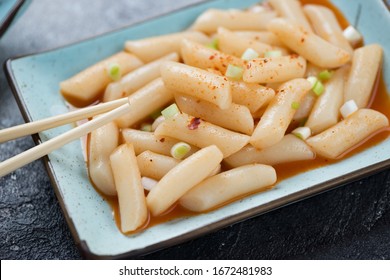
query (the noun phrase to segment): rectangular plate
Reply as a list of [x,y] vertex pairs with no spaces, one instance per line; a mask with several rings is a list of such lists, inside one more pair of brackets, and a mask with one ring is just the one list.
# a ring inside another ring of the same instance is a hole
[[[80,142],[76,141],[50,154],[46,161],[49,174],[75,240],[87,258],[121,258],[149,252],[189,240],[209,232],[324,191],[364,176],[377,172],[390,166],[390,138],[383,142],[360,153],[334,164],[307,172],[282,181],[274,189],[248,197],[211,212],[187,218],[178,219],[146,229],[141,233],[129,236],[122,235],[115,224],[110,206],[99,196],[89,182],[86,166],[81,151]],[[212,7],[224,9],[233,8],[246,8],[259,0],[217,0],[189,7],[157,18],[75,44],[38,54],[8,60],[6,64],[7,75],[26,121],[32,121],[52,116],[51,112],[57,113],[64,108],[64,102],[59,92],[59,82],[102,59],[122,49],[125,40],[145,37],[179,31],[187,28],[202,11]],[[379,43],[384,47],[385,53],[384,71],[387,90],[390,92],[390,32],[390,20],[388,12],[382,1],[350,0],[333,0],[352,24],[360,13],[358,28],[363,33],[366,43]],[[36,141],[45,141],[71,129],[73,125],[69,125],[40,133]]]

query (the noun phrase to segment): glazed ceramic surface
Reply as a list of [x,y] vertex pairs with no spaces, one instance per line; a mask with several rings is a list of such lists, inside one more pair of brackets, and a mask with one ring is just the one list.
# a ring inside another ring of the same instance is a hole
[[[381,170],[390,166],[390,138],[383,142],[360,153],[339,162],[292,177],[281,182],[272,190],[250,196],[208,213],[174,220],[148,228],[140,233],[128,236],[121,234],[115,223],[110,206],[94,189],[89,182],[86,166],[81,149],[80,141],[75,141],[50,154],[47,160],[48,171],[75,240],[88,258],[116,258],[145,253],[185,241],[203,234],[307,197]],[[257,0],[216,0],[189,7],[173,13],[75,44],[38,54],[8,60],[6,66],[9,79],[26,120],[32,121],[48,117],[66,111],[63,99],[59,93],[59,82],[66,79],[85,68],[106,57],[123,49],[124,40],[135,39],[178,31],[188,28],[197,16],[203,11],[209,8],[246,8],[258,2]],[[385,50],[384,72],[387,89],[390,93],[390,14],[382,1],[352,0],[333,0],[334,4],[344,13],[348,20],[362,32],[366,43],[380,43]],[[38,141],[45,141],[73,128],[73,124],[40,133]]]
[[0,38],[4,35],[7,30],[17,18],[21,16],[27,7],[31,0],[0,0]]

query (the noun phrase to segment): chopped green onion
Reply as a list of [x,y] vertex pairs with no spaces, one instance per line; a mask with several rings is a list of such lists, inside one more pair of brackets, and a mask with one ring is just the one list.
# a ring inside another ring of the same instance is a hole
[[218,38],[214,38],[211,42],[206,45],[207,47],[215,50],[218,50],[218,42],[219,44]]
[[243,54],[241,58],[242,59],[248,61],[259,57],[259,55],[256,51],[251,48],[247,48],[245,52]]
[[305,140],[311,136],[311,129],[308,127],[298,127],[292,131],[292,134],[303,140]]
[[348,26],[343,32],[344,37],[348,40],[349,43],[354,47],[357,45],[362,42],[363,38],[361,34],[352,26]]
[[311,83],[312,87],[312,91],[318,96],[319,96],[324,92],[325,88],[321,81],[316,78],[317,77],[311,76],[307,78],[307,82],[308,81]]
[[273,57],[278,57],[282,56],[282,52],[279,50],[271,50],[273,51],[268,51],[264,53],[264,57],[268,58]]
[[120,79],[122,75],[120,65],[116,63],[113,63],[108,66],[107,71],[110,78],[114,81],[116,81]]
[[191,149],[191,146],[188,144],[183,142],[179,142],[172,147],[170,152],[171,152],[172,157],[176,159],[181,159],[185,157]]
[[141,129],[139,130],[143,131],[150,132],[152,131],[152,125],[148,123],[144,123],[141,125]]
[[319,81],[320,79],[323,83],[324,82],[328,80],[332,77],[333,73],[334,72],[327,70],[325,70],[321,72],[318,75]]
[[291,108],[296,110],[299,109],[300,105],[300,103],[295,101],[293,101],[291,105]]
[[350,100],[346,102],[340,107],[340,112],[342,116],[344,119],[346,118],[353,113],[358,110],[358,107],[354,100]]
[[319,96],[324,92],[325,88],[321,81],[317,81],[313,88],[312,89],[313,92],[318,96]]
[[180,112],[176,104],[174,103],[172,104],[163,110],[161,112],[165,119],[169,119],[171,118]]
[[229,63],[227,70],[225,74],[226,77],[236,80],[240,80],[242,77],[244,70],[242,67],[237,66],[230,64]]
[[313,89],[318,80],[316,77],[312,76],[311,76],[307,78],[307,82],[308,80],[311,84],[312,86],[312,90]]

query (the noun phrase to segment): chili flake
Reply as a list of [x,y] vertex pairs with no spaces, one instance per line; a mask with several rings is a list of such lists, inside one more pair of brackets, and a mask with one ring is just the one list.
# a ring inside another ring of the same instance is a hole
[[187,126],[189,130],[193,130],[197,129],[200,123],[201,123],[201,119],[199,118],[192,118],[188,125]]

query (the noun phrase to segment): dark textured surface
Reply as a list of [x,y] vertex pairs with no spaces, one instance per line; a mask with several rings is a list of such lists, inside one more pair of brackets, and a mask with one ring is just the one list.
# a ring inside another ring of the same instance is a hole
[[[365,179],[229,227],[195,240],[138,258],[151,259],[390,259],[390,171],[388,170]],[[0,179],[0,259],[75,259],[82,258],[74,243],[41,160],[37,161]],[[154,1],[150,0],[124,1],[100,1],[75,0],[69,1],[35,0],[24,15],[0,41],[0,60],[4,61],[8,57],[40,51],[67,44],[190,4],[200,0]],[[24,122],[2,72],[0,78],[0,129]],[[8,158],[33,146],[32,139],[28,137],[0,145],[0,161]]]

